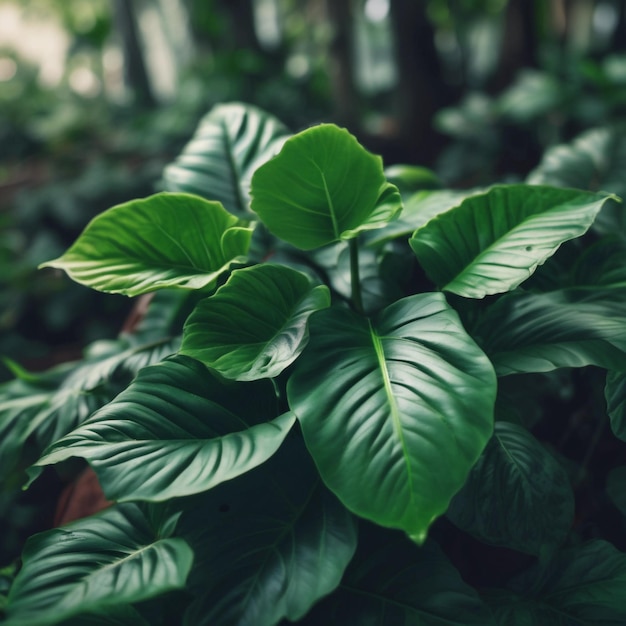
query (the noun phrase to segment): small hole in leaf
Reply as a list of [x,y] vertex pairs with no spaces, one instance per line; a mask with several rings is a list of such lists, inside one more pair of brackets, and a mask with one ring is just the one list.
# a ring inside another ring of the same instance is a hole
[[532,251],[532,245],[527,245],[529,246],[526,246],[525,250],[529,252]]
[[226,504],[221,504],[219,507],[219,512],[224,513],[226,513],[230,511],[230,505]]

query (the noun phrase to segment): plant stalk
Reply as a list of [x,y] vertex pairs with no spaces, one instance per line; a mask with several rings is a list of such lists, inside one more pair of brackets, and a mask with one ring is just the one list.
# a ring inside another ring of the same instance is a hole
[[359,266],[358,239],[356,237],[349,240],[350,258],[351,286],[351,297],[352,303],[356,311],[364,316],[364,310],[362,301],[360,277]]

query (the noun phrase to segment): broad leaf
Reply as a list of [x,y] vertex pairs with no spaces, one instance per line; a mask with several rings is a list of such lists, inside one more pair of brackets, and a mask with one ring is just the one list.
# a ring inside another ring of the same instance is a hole
[[356,548],[356,526],[354,518],[321,483],[299,437],[292,436],[269,462],[253,471],[192,500],[179,525],[181,535],[188,540],[197,556],[197,565],[190,577],[190,589],[201,595],[185,616],[184,625],[192,626],[272,626],[284,618],[297,622],[320,598],[336,588]]
[[566,241],[580,236],[587,231],[603,205],[611,196],[574,190],[524,185],[504,185],[490,188],[482,194],[472,195],[454,209],[441,214],[416,230],[409,242],[428,277],[444,290],[466,297],[477,298],[512,290],[523,282]]
[[520,426],[505,422],[498,422],[491,440],[471,472],[465,485],[452,501],[446,515],[456,526],[489,544],[502,546],[538,556],[544,556],[559,546],[566,536],[573,521],[574,499],[567,474],[562,467],[527,430]]
[[509,584],[513,592],[507,595],[500,592],[486,594],[486,598],[492,607],[498,626],[525,625],[622,626],[626,621],[626,604],[624,600],[624,588],[626,584],[626,555],[607,542],[598,539],[563,551],[556,556],[546,569],[536,566]]
[[289,403],[301,423],[306,443],[325,482],[350,510],[381,525],[404,529],[416,542],[422,542],[432,521],[445,511],[453,495],[460,489],[491,435],[496,384],[491,364],[464,330],[456,314],[447,304],[442,294],[423,294],[402,299],[388,307],[371,321],[345,309],[333,308],[315,314],[310,321],[310,341],[288,384]]
[[84,519],[67,526],[35,535],[27,542],[23,556],[23,567],[17,576],[9,594],[6,626],[47,626],[85,612],[114,610],[121,604],[137,602],[156,596],[169,590],[183,588],[192,563],[193,553],[183,538],[161,538],[135,504],[111,508],[96,517]]
[[244,261],[250,242],[251,230],[242,226],[237,218],[227,212],[219,202],[212,202],[187,194],[160,193],[141,200],[135,200],[114,207],[99,215],[90,222],[78,239],[62,256],[41,266],[63,269],[75,281],[101,291],[132,296],[165,288],[197,289],[211,285],[220,274],[228,270],[232,263]]
[[609,369],[619,370],[626,369],[626,313],[622,304],[615,302],[569,302],[563,293],[554,292],[543,294],[521,293],[509,294],[490,306],[480,323],[472,332],[493,363],[499,376],[521,373],[546,372],[562,367],[579,367],[594,365]]
[[252,208],[274,235],[300,249],[309,250],[343,239],[354,238],[360,231],[382,227],[397,215],[403,206],[397,188],[385,180],[381,158],[366,151],[348,131],[327,123],[304,131],[290,138],[284,145],[280,153],[257,170],[252,179]]
[[[569,144],[562,144],[546,151],[539,166],[529,174],[527,180],[530,184],[551,185],[562,187],[572,187],[594,191],[601,190],[612,192],[622,197],[626,197],[626,183],[623,173],[626,167],[626,126],[621,124],[586,131]],[[620,234],[626,237],[626,207],[615,202],[609,202],[602,211],[593,227],[603,234]]]
[[483,190],[456,191],[450,190],[437,190],[433,191],[420,191],[413,194],[405,200],[403,210],[398,219],[392,221],[383,228],[366,234],[366,241],[368,245],[375,246],[397,238],[409,238],[415,230],[421,227],[437,216],[459,206],[465,199],[473,195],[484,193]]
[[201,361],[227,378],[239,380],[252,380],[275,377],[294,361],[302,351],[308,339],[307,320],[314,311],[327,307],[330,303],[328,288],[322,285],[314,286],[306,275],[284,266],[267,264],[234,271],[227,283],[212,296],[199,302],[185,325],[181,352]]
[[607,406],[607,411],[610,418],[611,426],[613,432],[621,441],[626,441],[626,373],[622,372],[610,371],[607,375],[605,390],[605,395]]
[[237,215],[249,214],[249,188],[252,175],[259,166],[277,153],[289,134],[287,128],[274,117],[251,105],[236,103],[217,105],[203,118],[193,138],[185,147],[174,163],[164,169],[164,184],[169,191],[193,193],[222,203],[227,210]]
[[85,458],[95,470],[108,499],[118,501],[137,499],[157,501],[198,493],[241,474],[266,461],[278,448],[294,422],[294,417],[287,413],[274,419],[276,413],[274,392],[270,383],[261,382],[247,385],[222,383],[201,364],[187,357],[177,356],[142,370],[135,381],[113,401],[98,411],[78,428],[51,446],[30,472],[34,477],[43,465],[53,464],[74,456]]
[[389,532],[377,536],[366,528],[361,530],[359,548],[337,590],[318,605],[304,621],[304,626],[344,626],[348,624],[375,626],[489,626],[493,624],[486,607],[474,589],[465,583],[439,547],[431,539],[419,548],[407,541],[406,536]]

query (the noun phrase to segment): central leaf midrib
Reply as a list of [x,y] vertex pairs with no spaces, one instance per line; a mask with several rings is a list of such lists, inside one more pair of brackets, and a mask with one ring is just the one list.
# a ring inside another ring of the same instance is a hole
[[314,165],[318,170],[322,180],[322,183],[327,202],[333,230],[333,234],[335,239],[339,239],[340,236],[338,224],[334,206],[329,190],[324,172],[315,162]]
[[390,410],[390,415],[394,431],[402,449],[403,458],[405,463],[411,499],[414,492],[412,470],[406,442],[404,435],[400,417],[400,412],[392,389],[391,382],[384,352],[382,341],[370,321],[368,321],[370,333],[374,348],[380,372],[382,376],[384,388]]
[[[483,249],[463,268],[447,282],[443,289],[450,288],[450,286],[464,280],[469,273],[470,279],[475,272],[476,266],[482,263],[484,258],[493,251],[497,251],[502,244],[510,239],[521,231],[526,230],[534,224],[531,223],[553,213],[563,212],[563,204],[559,204],[547,210],[524,216],[523,220],[518,223],[501,235],[490,242],[488,246]],[[534,261],[525,269],[529,269],[541,263],[542,258]],[[560,244],[554,243],[551,247],[555,247],[565,242],[563,240]],[[570,238],[565,241],[581,236],[583,233]],[[543,244],[537,247],[547,248],[547,244]]]

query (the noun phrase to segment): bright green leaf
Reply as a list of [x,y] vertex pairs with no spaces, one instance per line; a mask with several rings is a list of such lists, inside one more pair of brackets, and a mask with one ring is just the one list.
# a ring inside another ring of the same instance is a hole
[[360,231],[382,227],[397,215],[403,206],[397,188],[385,180],[381,158],[366,151],[349,132],[328,123],[304,131],[290,138],[277,156],[259,168],[252,178],[252,208],[275,236],[301,249],[310,250],[336,241],[355,237]]
[[491,435],[496,385],[492,365],[464,330],[456,314],[447,304],[442,294],[423,294],[402,299],[388,307],[371,321],[346,309],[332,308],[315,314],[310,321],[310,341],[288,384],[289,401],[301,424],[307,445],[325,482],[350,510],[381,525],[403,529],[418,542],[422,542],[432,521],[445,511],[453,495],[460,489]]
[[244,261],[250,242],[251,230],[242,226],[237,218],[225,211],[221,204],[187,194],[160,193],[141,200],[134,200],[109,209],[92,220],[77,240],[64,255],[41,266],[63,269],[75,281],[97,290],[131,296],[166,288],[196,289],[211,285],[220,274],[228,270],[232,263]]
[[314,286],[306,275],[284,266],[265,264],[234,271],[227,283],[212,296],[199,302],[185,325],[181,353],[201,361],[227,378],[239,380],[252,380],[275,377],[296,359],[308,341],[307,321],[312,312],[330,306],[329,289],[324,285]]
[[199,567],[191,572],[189,588],[200,596],[185,614],[185,626],[273,626],[283,618],[296,622],[322,597],[336,588],[356,548],[357,535],[355,519],[322,484],[300,438],[293,436],[288,439],[275,456],[263,466],[192,500],[179,522],[179,532],[193,547]]
[[479,460],[473,468],[465,485],[452,501],[446,515],[456,526],[489,544],[503,546],[542,557],[557,548],[566,536],[572,524],[574,511],[574,498],[567,474],[562,467],[525,428],[506,422],[497,422],[495,426],[495,432]]
[[493,363],[499,376],[521,373],[546,372],[562,367],[580,367],[591,365],[617,370],[626,369],[626,313],[622,304],[615,302],[569,302],[562,293],[552,292],[543,294],[521,293],[509,294],[490,306],[480,323],[472,332]]
[[441,214],[416,230],[410,241],[411,246],[430,279],[443,289],[465,297],[478,298],[512,290],[523,282],[566,241],[584,235],[603,205],[612,196],[575,190],[523,185],[494,186],[483,193],[468,197],[457,207]]
[[397,238],[409,238],[415,230],[421,227],[433,218],[458,206],[467,198],[485,192],[482,190],[456,191],[448,190],[438,190],[434,191],[420,191],[410,196],[405,200],[403,210],[398,219],[392,221],[383,228],[366,234],[366,241],[368,245],[375,246]]
[[29,472],[35,476],[39,466],[53,464],[74,456],[85,458],[95,470],[108,499],[118,501],[137,499],[156,501],[198,493],[248,471],[267,460],[278,448],[294,422],[294,416],[285,414],[273,419],[276,413],[274,392],[271,383],[225,384],[209,373],[202,364],[187,357],[177,356],[142,370],[130,386],[78,428],[51,446]]
[[16,578],[9,595],[6,626],[43,626],[55,624],[72,616],[92,611],[114,610],[121,604],[138,602],[184,586],[193,558],[193,552],[182,538],[160,538],[136,505],[125,505],[109,509],[99,515],[81,520],[70,525],[35,535],[27,542],[23,556],[23,566]]
[[236,215],[249,216],[249,191],[252,174],[262,164],[277,153],[289,134],[287,128],[274,117],[251,105],[235,103],[230,103],[217,106],[203,118],[193,138],[186,146],[175,162],[165,168],[164,181],[168,191],[187,192],[202,196],[206,199],[221,202],[226,209]]

